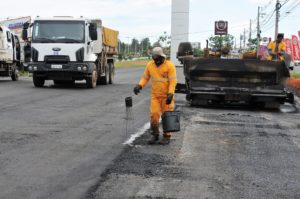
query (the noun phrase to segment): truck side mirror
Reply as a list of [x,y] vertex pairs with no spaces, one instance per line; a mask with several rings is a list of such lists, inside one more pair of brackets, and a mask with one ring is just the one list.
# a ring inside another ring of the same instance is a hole
[[90,24],[89,29],[89,34],[92,41],[94,41],[98,39],[97,26],[96,24]]
[[28,29],[24,29],[23,27],[22,32],[22,38],[24,41],[28,40],[28,31],[27,33]]
[[28,40],[28,29],[30,25],[27,21],[26,23],[23,24],[22,34],[22,38],[24,41]]

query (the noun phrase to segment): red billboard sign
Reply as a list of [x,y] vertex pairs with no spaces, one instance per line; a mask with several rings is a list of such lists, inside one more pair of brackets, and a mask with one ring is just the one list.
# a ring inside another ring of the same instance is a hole
[[296,35],[292,35],[292,42],[294,58],[296,60],[300,60],[300,49],[298,37]]
[[293,47],[291,39],[286,38],[284,41],[285,41],[286,47],[286,51],[290,56],[291,54],[291,59],[293,62],[294,58]]
[[226,21],[216,21],[215,24],[215,35],[227,35],[228,33],[228,22]]

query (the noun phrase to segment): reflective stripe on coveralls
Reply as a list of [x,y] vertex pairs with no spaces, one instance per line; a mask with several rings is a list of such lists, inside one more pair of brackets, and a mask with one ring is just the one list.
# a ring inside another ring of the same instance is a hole
[[[154,61],[150,61],[147,65],[145,69],[144,73],[139,83],[143,87],[143,89],[151,78],[151,94],[150,115],[151,125],[155,126],[159,125],[160,118],[162,113],[166,111],[173,111],[174,107],[174,97],[170,105],[166,104],[168,94],[175,94],[175,88],[177,83],[176,70],[175,66],[169,60],[165,60],[163,64],[158,67],[155,65]],[[164,137],[170,138],[172,133],[164,133]]]

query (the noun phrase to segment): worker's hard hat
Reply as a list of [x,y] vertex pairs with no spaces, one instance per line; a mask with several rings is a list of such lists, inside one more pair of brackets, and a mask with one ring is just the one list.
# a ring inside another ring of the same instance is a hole
[[160,47],[155,47],[154,49],[153,47],[152,53],[152,57],[154,55],[158,55],[166,58],[167,57],[164,53],[162,48]]

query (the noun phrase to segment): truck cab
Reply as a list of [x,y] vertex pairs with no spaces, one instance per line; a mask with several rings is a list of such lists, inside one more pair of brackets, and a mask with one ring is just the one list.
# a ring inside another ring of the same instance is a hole
[[[77,80],[86,80],[86,84],[88,88],[95,88],[97,84],[102,84],[113,83],[108,79],[113,76],[114,68],[113,63],[114,55],[106,52],[102,41],[103,35],[103,29],[101,20],[90,20],[82,17],[78,18],[68,17],[54,17],[52,18],[36,18],[33,23],[30,29],[32,37],[31,40],[31,61],[28,67],[29,71],[33,74],[33,82],[36,87],[43,87],[46,80],[53,80],[55,84],[73,83]],[[24,27],[23,34],[23,39],[26,41],[29,28]]]

